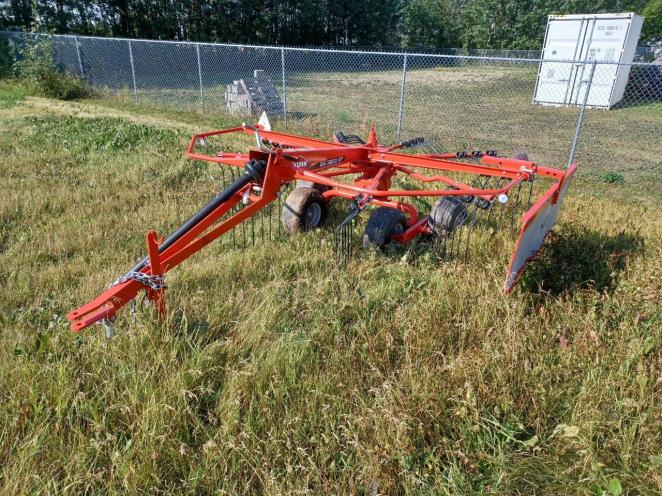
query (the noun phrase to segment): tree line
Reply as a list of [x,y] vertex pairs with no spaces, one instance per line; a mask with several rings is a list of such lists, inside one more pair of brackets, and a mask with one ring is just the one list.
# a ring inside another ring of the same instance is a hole
[[368,46],[373,47],[482,48],[536,49],[541,47],[548,14],[619,12],[633,11],[646,16],[642,42],[662,42],[662,0],[353,0],[106,0],[100,1],[78,0],[0,0],[0,29],[137,38],[308,46]]

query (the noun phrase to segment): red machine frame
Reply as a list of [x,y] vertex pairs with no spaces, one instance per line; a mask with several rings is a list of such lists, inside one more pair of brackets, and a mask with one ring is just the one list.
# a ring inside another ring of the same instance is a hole
[[[360,209],[368,204],[398,209],[407,216],[407,228],[391,238],[398,243],[405,243],[422,233],[430,232],[428,216],[420,216],[415,207],[403,200],[413,197],[472,196],[491,202],[501,195],[506,195],[522,182],[531,181],[537,175],[554,181],[543,197],[524,215],[525,222],[505,286],[506,292],[512,289],[523,266],[539,248],[551,226],[548,221],[541,227],[531,220],[546,215],[547,210],[556,209],[551,224],[555,221],[559,206],[575,167],[566,171],[540,166],[532,161],[479,154],[480,164],[460,160],[457,154],[405,154],[396,152],[404,145],[384,146],[378,145],[374,125],[365,143],[351,144],[314,139],[268,130],[258,124],[196,134],[190,139],[188,158],[245,168],[245,179],[204,212],[200,212],[171,243],[159,243],[153,230],[147,233],[147,256],[142,263],[99,296],[68,314],[72,330],[79,331],[99,321],[112,322],[118,310],[131,301],[143,288],[161,316],[165,314],[163,275],[234,227],[255,214],[277,198],[284,184],[299,180],[329,187],[323,194],[325,200],[340,198],[353,200]],[[219,153],[213,156],[197,152],[197,144],[231,133],[255,134],[257,147],[246,153]],[[489,189],[476,188],[447,176],[443,172],[460,173],[498,178],[507,182],[501,187]],[[425,184],[438,183],[445,185],[443,189],[391,189],[392,178],[397,174],[404,174]],[[246,206],[219,223],[241,201]],[[340,176],[356,175],[352,183],[337,181]],[[434,175],[421,174],[421,170],[439,172]],[[541,232],[534,236],[528,235],[535,228]],[[262,168],[256,171],[255,164],[262,164]]]

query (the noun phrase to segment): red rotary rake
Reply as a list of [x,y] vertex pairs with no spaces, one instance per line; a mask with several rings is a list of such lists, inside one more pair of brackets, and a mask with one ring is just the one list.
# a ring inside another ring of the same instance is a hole
[[[147,255],[99,296],[68,314],[72,330],[79,331],[97,322],[109,325],[120,308],[133,300],[142,289],[155,306],[160,316],[164,315],[165,274],[211,242],[253,217],[279,198],[290,182],[297,186],[287,196],[281,217],[282,227],[288,232],[313,229],[323,224],[327,217],[329,201],[336,198],[350,200],[349,213],[336,229],[336,250],[344,257],[350,252],[350,224],[369,206],[374,206],[365,228],[362,244],[383,247],[391,242],[406,243],[421,235],[427,235],[443,241],[445,251],[460,251],[460,246],[468,246],[470,229],[486,211],[488,219],[493,206],[520,203],[522,186],[528,187],[527,211],[521,218],[522,226],[504,286],[506,292],[512,290],[525,264],[541,247],[545,237],[556,221],[563,199],[576,167],[560,170],[541,166],[523,157],[517,159],[498,157],[495,151],[436,154],[402,154],[405,149],[420,146],[424,139],[418,138],[391,146],[378,145],[374,125],[365,142],[355,135],[336,134],[331,142],[272,131],[267,122],[193,135],[188,148],[188,158],[244,169],[230,184],[161,243],[153,230],[147,233]],[[232,133],[254,134],[256,146],[247,153],[218,152],[215,156],[199,153],[196,148],[212,138]],[[425,184],[443,185],[441,189],[396,188],[391,186],[396,177]],[[421,215],[410,202],[414,197],[436,197],[429,215]],[[532,205],[533,181],[537,178],[546,179],[551,184]],[[455,239],[455,233],[467,231],[466,238]]]

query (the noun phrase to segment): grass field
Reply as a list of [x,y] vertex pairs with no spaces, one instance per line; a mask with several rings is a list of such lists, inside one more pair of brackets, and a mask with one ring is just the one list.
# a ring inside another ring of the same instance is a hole
[[[511,244],[495,241],[488,256],[464,262],[439,263],[434,257],[397,250],[386,255],[359,253],[341,270],[332,256],[330,229],[238,250],[216,243],[171,273],[168,301],[171,315],[160,326],[147,309],[133,321],[125,311],[110,342],[97,327],[77,336],[69,332],[65,313],[102,290],[143,251],[145,230],[169,231],[216,192],[219,176],[215,167],[187,162],[183,155],[190,133],[235,123],[228,119],[109,99],[65,103],[24,96],[17,87],[0,87],[0,494],[484,494],[552,494],[609,495],[662,493],[662,208],[652,180],[659,178],[659,152],[635,130],[610,138],[613,153],[624,159],[624,181],[614,184],[599,182],[604,169],[585,166],[570,192],[555,232],[514,293],[506,298],[501,291]],[[510,114],[503,123],[520,132],[528,127]],[[313,126],[315,117],[303,116],[291,126]],[[626,158],[637,156],[640,167]],[[349,124],[361,117],[350,113]]]

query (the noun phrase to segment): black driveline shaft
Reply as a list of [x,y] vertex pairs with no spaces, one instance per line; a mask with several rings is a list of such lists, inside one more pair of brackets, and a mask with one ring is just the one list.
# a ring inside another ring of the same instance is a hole
[[[172,245],[188,232],[202,220],[221,204],[227,201],[251,181],[260,181],[264,172],[265,165],[263,161],[251,161],[246,164],[244,173],[205,205],[168,237],[159,247],[159,253],[161,253]],[[137,263],[129,272],[139,272],[149,261],[149,257],[145,256],[142,260]]]

